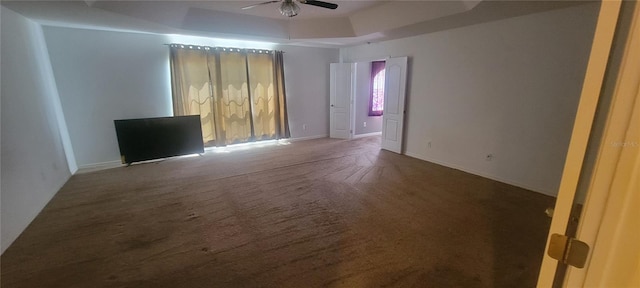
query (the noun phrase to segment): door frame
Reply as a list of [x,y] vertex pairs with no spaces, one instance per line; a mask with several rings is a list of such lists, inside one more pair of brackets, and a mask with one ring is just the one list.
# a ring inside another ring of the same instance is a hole
[[[359,138],[365,136],[373,135],[373,133],[378,133],[382,136],[382,125],[379,132],[373,132],[369,134],[360,134],[356,135],[356,128],[358,124],[356,121],[356,110],[358,109],[358,105],[368,104],[370,103],[358,103],[358,92],[356,83],[358,78],[358,70],[357,68],[354,70],[354,74],[352,79],[353,93],[353,98],[351,114],[351,126],[353,129],[352,138]],[[377,61],[385,61],[385,65],[388,58],[368,58],[346,63],[354,63],[356,68],[359,64],[369,64],[369,74],[364,76],[371,78],[371,63]],[[377,116],[380,117],[380,122],[382,122],[382,116]],[[372,91],[369,89],[368,91],[369,95]],[[383,116],[384,114],[384,106],[383,108]],[[368,84],[370,89],[371,85]]]
[[[568,268],[565,281],[567,287],[589,286],[594,287],[617,286],[629,285],[629,275],[640,273],[638,270],[632,272],[633,266],[640,270],[640,227],[636,224],[640,216],[640,211],[631,205],[640,205],[638,193],[632,191],[640,191],[638,179],[640,164],[640,73],[640,5],[636,2],[634,8],[628,2],[623,4],[619,24],[629,18],[629,26],[619,28],[618,40],[615,44],[621,46],[622,58],[619,65],[611,68],[610,75],[616,75],[611,104],[608,110],[594,168],[590,178],[587,196],[576,237],[592,247],[588,264],[584,269]],[[640,287],[640,277],[634,284]]]
[[[616,222],[624,220],[630,228],[629,217],[634,210],[618,199],[627,199],[634,195],[631,191],[638,186],[637,179],[631,176],[634,169],[638,169],[639,155],[637,150],[620,151],[608,144],[618,139],[637,139],[632,141],[640,141],[637,134],[624,138],[630,125],[636,125],[636,129],[640,128],[629,115],[634,114],[637,122],[640,100],[638,90],[638,83],[640,72],[637,66],[640,50],[638,24],[639,5],[636,4],[634,15],[635,27],[628,31],[630,40],[625,43],[624,53],[614,91],[611,108],[606,115],[605,129],[602,137],[592,141],[600,141],[600,146],[595,165],[589,181],[588,192],[576,238],[587,243],[592,248],[585,268],[581,269],[569,267],[562,287],[577,287],[613,283],[610,275],[620,275],[620,262],[638,264],[639,244],[635,244],[635,253],[618,253],[614,261],[610,256],[611,251],[620,251],[618,245],[625,241]],[[578,183],[591,130],[595,112],[611,51],[611,47],[616,29],[620,16],[621,1],[617,0],[602,1],[586,74],[557,200],[540,271],[537,287],[552,287],[558,262],[547,255],[550,236],[555,233],[565,234]],[[624,158],[619,157],[621,153],[632,154]],[[620,188],[613,190],[612,183],[616,183]],[[612,71],[607,71],[612,78]],[[630,159],[623,163],[622,159]]]
[[[406,98],[409,91],[406,91],[409,71],[409,56],[401,56],[393,57],[389,56],[385,58],[375,57],[369,57],[351,61],[353,62],[344,62],[330,63],[333,64],[348,64],[352,65],[351,74],[350,116],[349,123],[351,132],[348,139],[359,138],[355,135],[356,127],[356,111],[357,107],[356,98],[356,91],[357,69],[354,68],[359,64],[364,63],[370,63],[376,61],[383,61],[387,62],[391,59],[396,58],[407,58],[407,60],[404,85],[405,85],[405,106],[406,104]],[[403,128],[401,134],[403,141],[400,154],[403,154],[404,148],[405,129]],[[329,137],[331,137],[331,122],[329,128]],[[330,87],[330,93],[333,93],[333,87]],[[381,136],[383,132],[383,127],[382,126],[380,132]],[[403,114],[403,120],[406,117],[406,113]],[[385,121],[381,119],[383,126]],[[407,111],[406,107],[404,107],[404,111]],[[331,97],[330,95],[330,106],[331,104]],[[330,113],[330,122],[331,120],[331,111]],[[384,114],[379,117],[383,118]],[[332,111],[332,107],[328,108]]]

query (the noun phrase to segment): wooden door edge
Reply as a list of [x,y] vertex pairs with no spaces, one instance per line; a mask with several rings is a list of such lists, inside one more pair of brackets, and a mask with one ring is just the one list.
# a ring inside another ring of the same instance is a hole
[[601,89],[619,14],[621,4],[620,0],[613,1],[602,1],[599,13],[591,50],[574,125],[559,190],[554,213],[546,244],[538,280],[537,287],[544,288],[552,287],[558,261],[547,255],[551,235],[555,233],[561,234],[565,233],[583,162],[594,116]]

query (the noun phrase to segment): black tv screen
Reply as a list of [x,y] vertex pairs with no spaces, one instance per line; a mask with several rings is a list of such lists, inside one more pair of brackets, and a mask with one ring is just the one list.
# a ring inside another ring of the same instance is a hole
[[122,163],[130,164],[134,162],[198,153],[204,153],[204,147],[200,119],[200,115],[193,115],[189,116],[185,116],[114,120],[114,121]]

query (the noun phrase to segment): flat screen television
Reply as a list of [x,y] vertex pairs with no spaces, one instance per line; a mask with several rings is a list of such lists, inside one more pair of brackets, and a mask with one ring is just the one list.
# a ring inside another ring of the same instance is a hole
[[136,162],[183,155],[199,153],[204,153],[204,147],[202,135],[201,124],[199,115],[185,116],[134,119],[114,120],[122,164],[129,164]]

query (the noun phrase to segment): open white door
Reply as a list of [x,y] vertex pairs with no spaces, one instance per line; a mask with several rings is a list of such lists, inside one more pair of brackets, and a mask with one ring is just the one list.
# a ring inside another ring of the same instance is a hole
[[402,153],[403,128],[405,104],[407,69],[407,57],[400,57],[396,58],[390,58],[386,60],[385,67],[385,90],[384,101],[381,148],[387,150],[398,153]]
[[353,63],[330,63],[330,138],[350,139],[352,134],[351,123],[352,79]]
[[[624,141],[622,137],[609,138],[609,132],[625,131],[626,125],[620,120],[617,127],[611,123],[605,123],[604,138],[609,142],[602,142],[595,164],[595,172],[588,181],[590,187],[586,197],[586,202],[581,209],[584,215],[572,215],[575,196],[580,178],[591,133],[595,114],[608,68],[612,44],[619,19],[621,0],[601,2],[597,23],[576,115],[557,198],[538,279],[537,288],[554,287],[623,287],[616,285],[585,285],[585,271],[593,271],[589,266],[589,247],[593,247],[601,224],[604,206],[611,194],[609,190],[610,185],[601,185],[609,175],[623,171],[616,168],[616,161],[610,161],[619,157],[606,156],[612,152],[621,153],[620,148],[611,147],[614,141]],[[616,96],[611,107],[624,108],[624,113],[609,114],[607,118],[620,114],[630,113],[632,105],[625,103],[615,103],[623,97]],[[567,232],[568,223],[580,220],[576,236]],[[559,261],[566,262],[570,259],[580,261],[574,266],[585,268],[564,267]],[[583,242],[588,247],[579,253],[571,252],[572,247],[580,247],[579,242]],[[629,62],[629,66],[637,67],[635,59]],[[588,230],[594,231],[592,236],[586,235]],[[591,261],[597,258],[593,253]],[[562,239],[570,239],[564,244]],[[634,87],[637,91],[637,81]],[[604,270],[601,266],[600,271]]]

